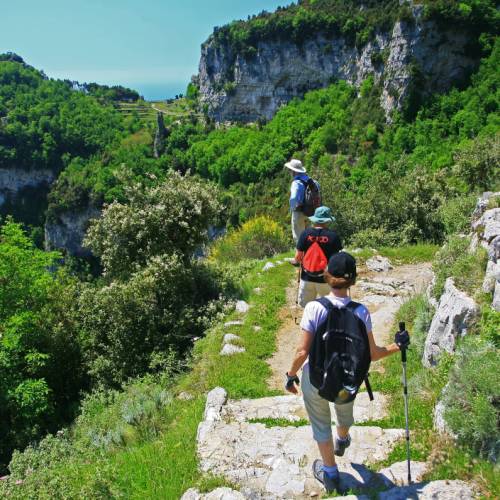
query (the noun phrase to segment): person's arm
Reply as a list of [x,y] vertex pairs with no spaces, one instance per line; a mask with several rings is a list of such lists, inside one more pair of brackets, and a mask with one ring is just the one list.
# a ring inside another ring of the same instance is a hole
[[302,262],[306,249],[306,231],[303,231],[299,237],[296,247],[295,261],[296,260],[298,262]]
[[386,346],[378,346],[375,341],[372,331],[368,331],[368,336],[370,347],[370,353],[372,361],[376,361],[384,358],[390,355],[400,351],[399,346],[395,343],[390,344]]
[[[309,355],[309,351],[311,347],[314,336],[314,334],[305,330],[302,330],[302,336],[301,341],[299,345],[296,350],[295,356],[293,361],[291,367],[287,373],[289,377],[294,377],[303,365]],[[288,391],[294,394],[297,394],[297,388],[294,384],[287,388]]]
[[302,262],[302,260],[304,256],[304,252],[297,249],[296,252],[295,256],[295,260],[298,262]]
[[297,210],[303,201],[303,186],[300,180],[294,179],[291,185],[290,208],[293,211]]

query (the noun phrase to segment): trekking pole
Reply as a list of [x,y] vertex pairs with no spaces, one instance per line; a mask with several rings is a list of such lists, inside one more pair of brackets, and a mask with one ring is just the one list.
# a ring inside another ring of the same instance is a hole
[[[408,484],[411,484],[412,480],[411,479],[410,456],[410,444],[409,421],[408,399],[407,376],[406,368],[407,364],[407,355],[406,353],[407,347],[401,347],[401,354],[403,374],[404,399],[405,409],[406,438],[407,456],[408,478]],[[399,333],[404,332],[405,330],[405,323],[400,321],[399,326]]]
[[300,266],[298,270],[297,292],[296,298],[295,311],[295,325],[299,325],[298,319],[298,315],[299,301],[300,285],[301,277],[301,272],[302,266]]

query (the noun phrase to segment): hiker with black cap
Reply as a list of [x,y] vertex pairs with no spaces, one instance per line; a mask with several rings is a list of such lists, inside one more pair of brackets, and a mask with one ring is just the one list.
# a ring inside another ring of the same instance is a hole
[[[296,159],[293,159],[283,165],[290,170],[293,180],[291,184],[289,203],[291,215],[292,235],[296,244],[301,234],[306,229],[307,217],[313,215],[315,209],[321,205],[321,197],[319,184],[307,175],[306,170],[301,161]],[[298,265],[296,261],[292,261],[293,265]]]
[[301,265],[301,270],[298,297],[298,303],[301,307],[305,307],[307,303],[319,297],[330,294],[330,287],[325,281],[324,276],[324,272],[331,256],[342,249],[342,244],[340,239],[336,232],[327,227],[335,221],[330,209],[324,205],[315,210],[314,216],[308,217],[312,224],[312,226],[305,229],[300,236],[296,246],[296,253],[295,258]]
[[[303,364],[302,381],[302,392],[305,405],[322,460],[316,460],[313,464],[313,474],[325,487],[328,492],[340,491],[340,478],[334,455],[342,456],[351,443],[349,428],[354,424],[353,411],[354,400],[361,384],[365,382],[371,397],[371,390],[367,381],[370,363],[406,348],[409,344],[409,333],[405,331],[396,334],[395,342],[384,347],[377,345],[374,339],[370,314],[366,307],[351,300],[349,290],[356,280],[356,260],[347,252],[338,252],[330,258],[324,277],[331,289],[330,295],[306,304],[301,322],[302,337],[289,371],[286,375],[286,390],[297,395],[299,382],[297,374]],[[336,436],[333,440],[330,407],[330,402],[334,403],[336,418]]]

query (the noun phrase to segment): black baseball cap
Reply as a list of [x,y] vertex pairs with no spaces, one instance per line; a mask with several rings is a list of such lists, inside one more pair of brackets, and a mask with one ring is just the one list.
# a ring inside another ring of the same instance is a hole
[[346,252],[341,251],[335,254],[331,257],[328,263],[328,272],[333,276],[339,278],[343,278],[352,280],[356,278],[356,262],[355,258]]

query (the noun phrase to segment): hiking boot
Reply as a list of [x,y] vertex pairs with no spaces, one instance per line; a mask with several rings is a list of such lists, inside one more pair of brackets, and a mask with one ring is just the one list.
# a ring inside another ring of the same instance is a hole
[[323,460],[318,459],[313,462],[312,470],[314,476],[319,482],[323,484],[325,488],[327,493],[332,493],[336,492],[340,494],[343,492],[340,489],[340,477],[338,473],[333,476],[326,474],[323,469]]
[[346,449],[350,446],[351,442],[351,438],[349,434],[348,434],[346,438],[342,439],[337,436],[335,439],[334,450],[335,455],[338,456],[343,456]]

